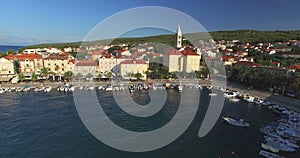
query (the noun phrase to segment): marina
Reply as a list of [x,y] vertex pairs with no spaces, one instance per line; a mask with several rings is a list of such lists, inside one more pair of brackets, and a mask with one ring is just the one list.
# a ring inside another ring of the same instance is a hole
[[[298,122],[298,113],[294,111],[269,103],[248,102],[243,95],[239,94],[233,97],[240,100],[234,102],[227,100],[223,109],[222,115],[212,131],[205,137],[189,145],[185,144],[196,138],[197,127],[201,124],[201,119],[208,105],[213,90],[216,95],[223,95],[232,91],[232,90],[215,87],[206,87],[198,86],[182,85],[182,90],[187,89],[201,91],[201,100],[199,104],[202,110],[198,112],[194,125],[189,132],[183,135],[182,142],[176,145],[170,145],[158,151],[151,152],[155,155],[159,153],[160,156],[164,156],[181,157],[168,150],[174,151],[180,144],[181,152],[186,151],[203,156],[203,151],[207,157],[230,157],[230,152],[234,151],[239,157],[256,157],[259,155],[267,157],[276,157],[276,155],[296,158],[299,151],[298,140],[298,136],[289,130],[295,124],[287,124],[292,121]],[[134,119],[135,118],[125,119],[121,111],[114,109],[110,104],[115,104],[112,97],[113,92],[123,93],[126,91],[131,91],[133,100],[140,104],[146,104],[150,99],[146,97],[149,91],[157,91],[166,90],[168,94],[168,98],[165,107],[162,111],[166,110],[167,116],[166,118],[159,115],[147,125],[145,125],[143,130],[150,130],[157,126],[163,126],[176,111],[180,94],[179,85],[167,86],[163,83],[147,84],[138,84],[110,85],[109,84],[98,87],[62,85],[55,88],[43,87],[27,87],[1,88],[3,92],[0,96],[1,100],[1,117],[9,126],[8,118],[14,110],[13,109],[22,107],[22,111],[28,109],[24,107],[25,104],[33,109],[39,107],[40,111],[59,107],[59,110],[54,113],[54,115],[59,115],[61,110],[70,113],[65,116],[61,116],[55,119],[56,120],[61,117],[70,117],[76,120],[76,126],[71,125],[63,121],[68,128],[80,128],[80,131],[85,130],[77,115],[73,105],[72,92],[78,90],[88,93],[94,90],[98,96],[100,101],[104,103],[104,109],[116,111],[112,118],[123,126],[128,126],[129,129],[135,129],[136,127],[127,123],[132,122],[142,125],[144,124]],[[114,154],[123,155],[123,152],[118,152],[96,142],[89,134],[84,134],[90,142],[102,149],[91,152],[96,155],[103,154],[102,150],[114,151]],[[47,125],[36,122],[40,130],[46,132],[45,129],[59,133],[63,131],[57,130],[54,124]],[[4,135],[9,134],[8,138],[13,139],[24,139],[13,135],[18,131],[10,130]],[[230,117],[223,117],[227,114],[235,114],[243,117],[246,120],[233,119]],[[277,118],[281,121],[277,122],[277,129],[267,124],[273,123]],[[13,152],[7,148],[2,146],[6,154],[2,153],[1,154],[8,155]],[[234,126],[240,126],[248,128],[237,128],[226,125],[223,120],[228,121],[228,123]],[[243,146],[242,144],[254,146],[255,150],[249,151],[247,147]],[[35,139],[40,139],[41,135],[37,133],[31,136]],[[27,146],[25,148],[35,147],[31,150],[39,150],[38,146]],[[38,113],[33,113],[33,118],[40,117]],[[82,141],[81,138],[73,136],[75,140]],[[33,103],[27,104],[34,95]],[[69,146],[70,144],[61,143],[62,146]],[[285,120],[281,118],[282,114],[290,117],[284,117]],[[41,120],[48,121],[47,116]],[[17,102],[12,102],[16,96]],[[64,131],[61,136],[65,135],[67,131]],[[42,146],[46,145],[45,142],[41,142]],[[43,115],[52,115],[50,112]],[[135,155],[128,154],[129,158]],[[195,148],[203,148],[201,151]],[[57,129],[67,130],[60,127]],[[87,149],[90,153],[92,148]],[[19,118],[9,118],[12,119],[21,119]],[[110,152],[105,154],[109,156]],[[190,155],[189,157],[198,157]],[[263,131],[264,135],[260,135]],[[260,152],[263,148],[264,152]],[[51,119],[53,123],[53,119],[57,116]],[[210,151],[217,151],[216,153]],[[61,153],[60,156],[65,155]],[[67,153],[72,155],[74,153]],[[201,154],[195,151],[201,152]]]

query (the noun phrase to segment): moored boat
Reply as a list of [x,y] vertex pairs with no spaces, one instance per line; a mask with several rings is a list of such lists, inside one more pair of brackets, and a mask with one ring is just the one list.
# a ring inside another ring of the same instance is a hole
[[237,120],[234,119],[229,117],[222,117],[223,120],[232,125],[242,127],[248,127],[251,125],[248,123],[243,121],[243,119]]

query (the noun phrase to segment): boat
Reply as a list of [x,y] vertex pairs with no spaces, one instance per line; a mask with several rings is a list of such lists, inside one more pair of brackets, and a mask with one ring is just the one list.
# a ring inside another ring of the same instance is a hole
[[237,96],[237,93],[235,92],[229,91],[231,92],[228,92],[224,93],[224,97],[228,98],[232,98]]
[[265,142],[261,143],[261,147],[266,150],[269,150],[275,153],[279,153],[279,149],[280,147],[279,143],[271,142],[267,141],[263,141]]
[[182,85],[178,85],[177,88],[179,92],[181,92],[183,88]]
[[237,98],[228,98],[229,101],[234,102],[239,102],[241,100]]
[[248,127],[251,125],[248,123],[243,121],[243,119],[237,120],[234,119],[229,117],[222,117],[223,120],[232,125],[242,127]]
[[259,156],[265,157],[268,158],[286,158],[283,156],[281,156],[277,154],[269,152],[264,150],[260,150],[259,152]]
[[105,91],[109,92],[113,90],[112,86],[109,86],[105,88]]
[[284,139],[280,137],[275,138],[273,137],[265,137],[265,140],[268,141],[273,141],[281,143],[287,145],[289,147],[295,148],[299,148],[299,144],[298,146],[297,144],[292,142],[292,141],[285,139]]
[[209,93],[209,96],[217,96],[217,93]]

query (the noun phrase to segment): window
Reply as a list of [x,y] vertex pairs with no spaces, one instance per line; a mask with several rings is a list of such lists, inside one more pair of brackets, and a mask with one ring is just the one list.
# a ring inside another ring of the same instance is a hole
[[26,64],[27,69],[29,66],[29,64]]
[[63,66],[64,66],[63,62],[62,65]]
[[48,63],[48,66],[50,66],[50,63]]
[[62,71],[64,71],[64,68],[62,68]]

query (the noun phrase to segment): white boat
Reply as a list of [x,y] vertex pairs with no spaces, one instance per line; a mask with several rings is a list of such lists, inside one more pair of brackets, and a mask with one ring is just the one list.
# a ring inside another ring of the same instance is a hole
[[209,96],[217,96],[217,93],[209,93]]
[[237,98],[229,98],[228,100],[232,102],[239,102],[241,100]]
[[113,90],[112,86],[109,86],[104,89],[107,91],[112,91]]
[[269,152],[264,150],[260,150],[259,152],[259,156],[265,157],[268,158],[286,158],[283,156],[281,156],[277,154]]
[[5,92],[1,87],[0,89],[0,94],[6,93]]
[[230,92],[232,91],[224,93],[224,97],[228,98],[232,98],[237,96],[237,93],[235,92]]
[[280,138],[269,137],[265,137],[265,140],[268,141],[273,141],[281,143],[293,148],[299,148],[299,145],[296,144],[290,141],[279,137]]
[[178,89],[179,92],[181,92],[183,88],[182,85],[178,85],[177,89]]
[[261,147],[266,150],[269,150],[275,153],[279,153],[279,147],[280,149],[279,143],[265,141],[262,143],[261,142]]
[[52,87],[46,87],[44,90],[44,92],[50,92],[52,89]]
[[230,124],[236,126],[244,127],[248,127],[251,125],[248,123],[243,121],[243,119],[237,120],[234,119],[229,117],[223,117],[221,118]]

